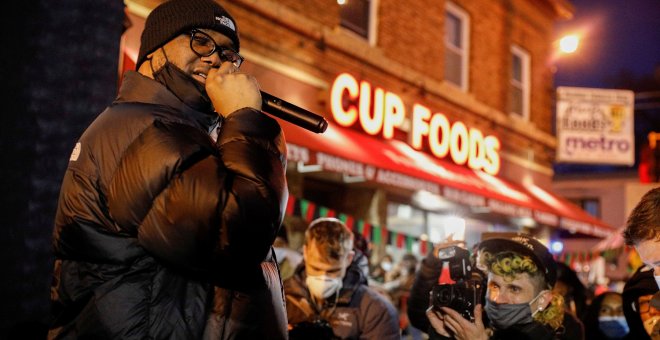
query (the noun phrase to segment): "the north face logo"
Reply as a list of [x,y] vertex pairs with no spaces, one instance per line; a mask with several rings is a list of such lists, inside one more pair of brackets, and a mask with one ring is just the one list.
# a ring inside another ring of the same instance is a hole
[[75,146],[72,152],[70,157],[70,161],[77,161],[80,155],[81,151],[81,144],[79,141]]
[[236,30],[235,26],[232,20],[225,16],[215,16],[215,20],[216,20],[221,24],[229,28],[233,31],[237,31]]

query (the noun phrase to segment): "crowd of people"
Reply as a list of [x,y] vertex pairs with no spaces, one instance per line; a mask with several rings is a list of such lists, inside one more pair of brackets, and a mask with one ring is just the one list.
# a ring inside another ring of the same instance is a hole
[[[357,254],[369,254],[367,250],[348,246],[351,233],[341,221],[333,218],[322,218],[312,222],[306,234],[302,260],[296,272],[297,277],[285,280],[285,293],[292,339],[332,338],[396,339],[658,339],[660,329],[657,297],[658,287],[652,266],[642,265],[627,281],[622,292],[612,289],[595,295],[593,289],[587,288],[569,266],[555,260],[546,247],[533,237],[519,233],[494,234],[479,243],[468,262],[476,266],[461,279],[453,278],[451,259],[441,257],[442,250],[457,247],[466,248],[462,242],[439,244],[420,261],[413,254],[405,254],[397,260],[387,253],[366,272],[363,265],[354,260]],[[472,283],[482,286],[474,305],[464,305],[473,312],[466,312],[456,301],[467,298]],[[444,301],[430,293],[439,288],[450,293],[453,288],[454,301]],[[367,317],[367,309],[359,309],[367,305],[381,318]],[[335,242],[335,256],[330,245],[321,251],[319,244]],[[356,293],[356,284],[369,293],[365,297]],[[321,332],[314,324],[325,326],[325,333]],[[323,260],[336,257],[337,263],[332,265],[333,261]],[[318,268],[329,268],[322,275]],[[348,334],[346,326],[354,332]],[[345,250],[339,250],[342,243]],[[309,279],[310,272],[315,278]]]
[[[285,249],[301,256],[294,274],[284,281],[290,339],[347,339],[351,338],[374,339],[575,339],[658,339],[660,326],[657,299],[658,286],[651,266],[643,265],[627,281],[622,291],[613,289],[595,294],[593,287],[588,288],[568,265],[556,261],[545,246],[531,236],[518,233],[502,233],[489,235],[471,251],[465,250],[465,243],[455,241],[437,245],[420,261],[410,252],[398,258],[387,253],[371,265],[369,245],[360,234],[350,231],[340,220],[333,218],[320,218],[311,222],[306,232],[302,254],[290,248]],[[480,284],[479,297],[468,314],[452,301],[442,301],[431,292],[442,287],[448,293],[452,287],[455,301],[468,297],[470,283]],[[469,263],[476,267],[465,273],[462,280],[450,274],[457,262],[442,256],[443,250],[459,247],[469,254]],[[282,265],[292,256],[278,259]]]
[[622,292],[608,291],[590,299],[569,268],[560,266],[541,242],[526,234],[499,234],[486,237],[469,250],[460,241],[439,244],[421,260],[411,254],[375,258],[367,240],[333,217],[314,219],[306,228],[302,249],[291,249],[282,223],[287,199],[285,140],[277,121],[260,112],[262,103],[256,78],[239,71],[242,61],[237,24],[224,8],[213,0],[170,0],[158,6],[147,16],[135,70],[125,73],[116,100],[94,120],[76,144],[63,180],[53,234],[55,259],[51,292],[52,318],[48,335],[49,339],[402,339],[659,339],[658,287],[660,283],[660,188],[649,192],[631,214],[625,234],[626,243],[636,249],[645,264],[626,283]]

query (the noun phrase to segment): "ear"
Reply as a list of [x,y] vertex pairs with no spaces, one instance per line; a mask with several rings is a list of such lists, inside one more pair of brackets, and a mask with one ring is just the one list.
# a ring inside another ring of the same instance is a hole
[[347,262],[349,265],[352,261],[355,255],[355,251],[353,250],[352,250],[348,252],[347,257]]
[[541,295],[538,299],[537,304],[537,309],[542,310],[546,309],[551,302],[552,301],[553,295],[552,291],[548,290],[541,291]]
[[151,53],[147,54],[143,62],[137,71],[144,75],[149,77],[153,79],[153,74],[152,70],[155,71],[160,69],[165,63],[166,59],[164,56],[162,49],[164,49],[164,45],[157,48],[153,51]]

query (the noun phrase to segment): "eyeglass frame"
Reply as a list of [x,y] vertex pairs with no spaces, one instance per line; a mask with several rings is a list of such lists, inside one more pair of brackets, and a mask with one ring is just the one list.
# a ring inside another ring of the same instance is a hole
[[637,302],[639,313],[646,313],[650,312],[651,308],[652,308],[651,303],[651,299],[646,300],[642,301],[642,297],[640,297]]
[[[246,59],[233,49],[229,47],[225,47],[218,44],[215,41],[210,35],[198,29],[192,29],[190,32],[190,48],[197,56],[202,57],[208,57],[212,55],[217,51],[222,62],[228,61],[233,63],[238,69]],[[193,47],[193,43],[194,39],[196,33],[200,33],[207,38],[213,43],[213,47],[208,54],[204,54],[200,53]],[[234,54],[238,57],[237,61],[233,62],[223,54],[226,50]]]

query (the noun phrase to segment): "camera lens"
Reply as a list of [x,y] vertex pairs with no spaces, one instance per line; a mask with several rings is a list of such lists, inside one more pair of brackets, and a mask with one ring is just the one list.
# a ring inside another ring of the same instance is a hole
[[438,302],[442,305],[449,305],[452,299],[452,294],[451,287],[447,286],[448,287],[442,287],[445,289],[441,289],[438,291],[437,298]]

